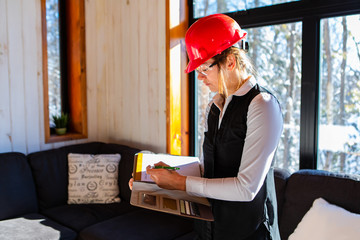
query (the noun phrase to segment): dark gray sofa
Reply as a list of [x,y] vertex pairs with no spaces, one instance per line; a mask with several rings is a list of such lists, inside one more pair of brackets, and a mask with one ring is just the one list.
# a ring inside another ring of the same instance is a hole
[[[141,150],[118,144],[109,144],[98,142],[73,145],[51,150],[37,152],[26,155],[13,152],[0,154],[0,239],[5,240],[30,239],[46,239],[111,240],[124,239],[128,240],[137,239],[171,239],[184,240],[193,238],[192,221],[188,218],[138,208],[129,204],[131,192],[128,187],[128,180],[130,179],[133,165],[133,155]],[[310,208],[315,198],[321,197],[354,213],[360,213],[360,181],[354,177],[315,170],[301,170],[292,174],[282,169],[275,169],[275,180],[278,205],[279,226],[282,239],[287,239]],[[120,153],[121,159],[119,166],[119,185],[121,202],[108,204],[85,204],[67,205],[68,168],[67,161],[67,153],[105,154],[110,153]]]
[[337,174],[319,170],[300,170],[290,175],[288,172],[282,169],[275,169],[275,182],[277,195],[279,224],[281,239],[287,239],[294,231],[298,224],[309,210],[313,204],[314,200],[321,197],[330,203],[334,204],[354,213],[360,214],[360,176],[351,176],[344,174]]
[[[155,212],[132,206],[129,202],[131,193],[128,186],[128,182],[131,176],[134,154],[141,150],[121,145],[95,142],[68,146],[56,149],[32,153],[26,156],[20,153],[0,153],[0,239],[4,240],[31,239],[43,240],[60,239],[80,239],[85,240],[106,239],[110,240],[125,239],[191,239],[192,225],[191,219],[168,214]],[[67,204],[68,170],[67,157],[68,153],[104,154],[113,153],[120,153],[121,159],[119,166],[119,186],[121,202],[108,204]]]

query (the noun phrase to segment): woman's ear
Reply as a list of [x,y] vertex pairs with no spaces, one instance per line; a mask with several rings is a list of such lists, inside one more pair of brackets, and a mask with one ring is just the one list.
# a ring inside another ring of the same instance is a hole
[[227,64],[226,66],[228,70],[233,70],[235,68],[236,64],[236,60],[234,54],[229,54],[227,57]]

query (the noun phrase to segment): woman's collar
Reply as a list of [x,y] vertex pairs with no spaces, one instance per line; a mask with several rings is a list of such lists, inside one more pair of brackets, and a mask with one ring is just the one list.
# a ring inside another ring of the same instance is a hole
[[[232,100],[232,96],[242,96],[249,92],[253,87],[257,83],[255,77],[251,76],[250,76],[242,86],[232,94],[233,95],[228,96],[228,100]],[[217,93],[213,98],[212,100],[215,105],[221,110],[223,109],[225,103],[225,99],[221,94]]]

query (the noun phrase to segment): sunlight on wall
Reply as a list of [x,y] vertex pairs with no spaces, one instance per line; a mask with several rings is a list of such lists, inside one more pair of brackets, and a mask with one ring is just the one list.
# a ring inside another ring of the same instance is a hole
[[170,132],[171,140],[170,138],[171,145],[170,150],[170,154],[181,155],[181,71],[180,66],[181,66],[180,62],[181,50],[180,44],[177,45],[170,49]]
[[167,107],[168,115],[167,120],[168,124],[167,129],[167,152],[176,155],[189,155],[189,90],[188,75],[184,73],[187,63],[187,59],[185,43],[185,34],[188,27],[188,19],[187,0],[167,0],[167,5],[168,9],[167,16],[168,24],[167,22],[168,30],[167,34],[168,39],[167,60],[168,58],[167,71],[168,76],[167,83],[167,96],[168,102]]
[[[170,154],[181,155],[181,104],[181,46],[179,42],[175,44],[170,46],[170,84],[169,88],[170,94],[170,105],[169,109],[170,125]],[[169,25],[170,31],[179,26],[180,22],[180,0],[173,0],[169,2]]]
[[170,27],[169,25],[170,29],[171,29],[179,25],[180,23],[180,0],[171,0],[170,3]]

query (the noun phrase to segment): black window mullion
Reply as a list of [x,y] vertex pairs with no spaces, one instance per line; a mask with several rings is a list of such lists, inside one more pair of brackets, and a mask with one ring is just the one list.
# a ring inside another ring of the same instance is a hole
[[188,14],[189,22],[189,26],[193,24],[196,20],[195,18],[194,20],[194,13],[193,0],[189,0],[187,1],[188,7]]
[[[194,72],[190,72],[189,75],[188,79],[189,83],[189,112],[190,110],[189,117],[189,131],[190,129],[189,136],[189,155],[194,157],[196,152],[195,145],[197,133],[197,129],[195,125],[196,124],[195,119],[195,98],[197,97],[196,92],[194,81],[196,81]],[[193,0],[189,0],[187,2],[188,4],[188,8],[189,26],[195,21],[193,11],[194,13],[193,4]]]
[[190,73],[189,74],[189,79],[188,77],[189,85],[189,103],[190,101],[189,109],[190,113],[189,114],[189,124],[190,128],[189,137],[189,155],[191,156],[195,156],[196,151],[195,146],[195,141],[197,134],[197,130],[195,118],[195,111],[196,113],[195,107],[196,107],[194,103],[196,102],[195,98],[197,97],[196,92],[196,88],[194,82],[195,80],[196,82],[194,71]]
[[307,17],[303,19],[302,50],[302,69],[301,92],[301,108],[300,131],[300,169],[316,169],[317,149],[318,104],[319,72],[319,44],[320,20],[316,17]]

